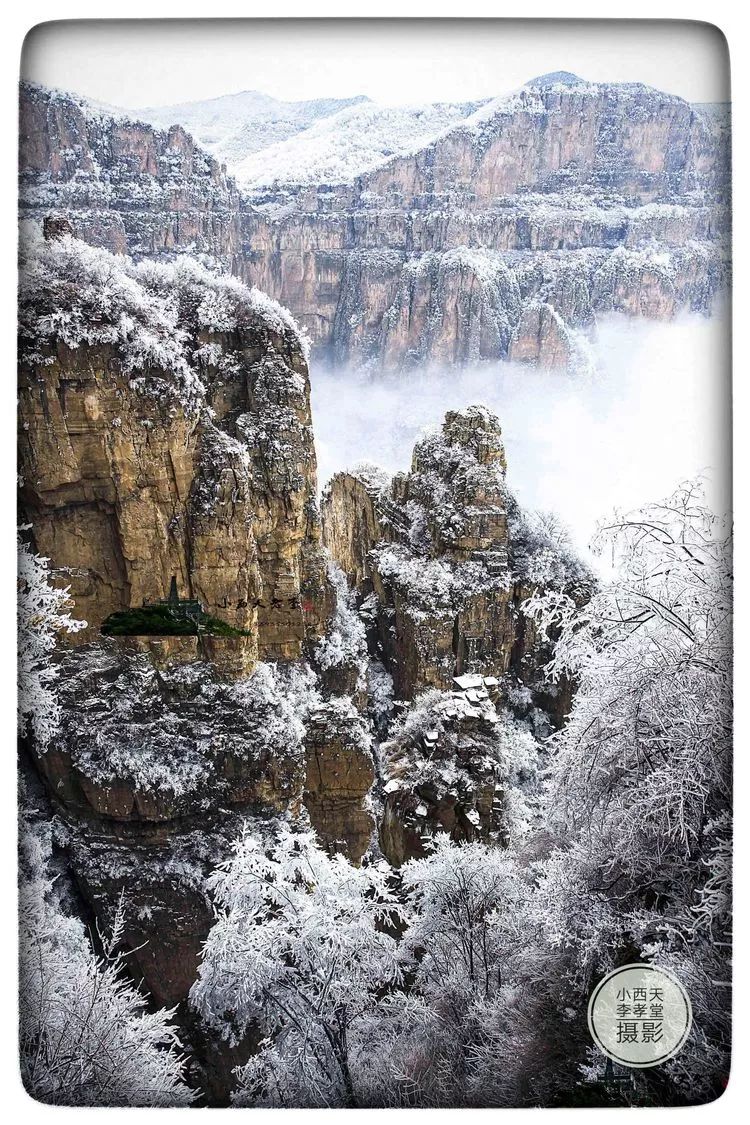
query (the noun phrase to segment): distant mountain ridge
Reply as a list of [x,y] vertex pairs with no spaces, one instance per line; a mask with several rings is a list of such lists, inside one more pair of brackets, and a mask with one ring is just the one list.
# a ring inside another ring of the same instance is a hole
[[[485,136],[493,130],[493,122],[517,111],[544,115],[548,110],[547,99],[560,96],[614,99],[637,114],[667,104],[688,106],[682,99],[637,82],[619,83],[593,83],[569,71],[558,70],[532,78],[521,87],[498,96],[466,102],[447,102],[392,106],[378,104],[365,97],[286,102],[252,91],[196,102],[137,110],[138,117],[162,129],[178,123],[218,160],[225,163],[241,189],[254,196],[275,188],[296,190],[314,186],[331,187],[353,183],[358,177],[372,173],[400,157],[408,157],[426,149],[457,129]],[[721,118],[723,107],[695,106],[695,111],[708,118]]]
[[341,99],[323,98],[293,102],[280,100],[257,91],[250,90],[209,99],[158,107],[146,107],[132,112],[137,118],[164,130],[177,123],[188,130],[197,142],[226,164],[237,164],[250,154],[293,136],[319,121],[354,106],[369,102],[364,95]]
[[[224,165],[239,187],[251,194],[265,192],[272,187],[336,186],[349,183],[400,156],[409,156],[439,140],[441,136],[465,125],[470,130],[484,132],[493,118],[521,108],[538,112],[544,107],[534,100],[554,92],[594,96],[598,93],[619,94],[684,104],[682,99],[639,83],[594,83],[563,69],[531,78],[520,88],[495,97],[463,102],[447,102],[392,106],[376,103],[366,96],[285,101],[252,89],[207,99],[127,110],[63,91],[49,90],[50,94],[72,99],[87,116],[109,116],[116,120],[147,123],[164,132],[178,125],[199,145]],[[728,118],[729,103],[700,103],[690,108],[717,125]]]
[[370,102],[352,107],[320,120],[286,140],[250,155],[231,168],[240,186],[250,192],[262,191],[276,184],[293,186],[346,184],[385,165],[393,158],[415,153],[446,132],[468,120],[484,103],[440,103],[410,106],[381,106]]
[[178,123],[217,159],[225,163],[240,185],[250,191],[264,188],[276,182],[300,184],[349,182],[356,176],[376,168],[391,157],[414,151],[472,114],[488,100],[396,106],[382,106],[363,96],[341,99],[330,98],[296,102],[281,101],[253,90],[212,99],[133,111],[134,116],[163,130]]
[[586,81],[570,71],[559,70],[538,76],[528,81],[525,86],[534,88],[538,88],[556,85],[562,85],[571,87],[581,85],[589,85]]
[[[160,128],[63,93],[25,84],[21,94],[21,210],[31,219],[62,209],[83,239],[140,257],[171,257],[182,251],[205,256],[283,303],[309,332],[316,355],[338,365],[397,368],[426,364],[461,365],[506,358],[554,367],[585,366],[598,315],[613,312],[666,320],[685,307],[706,312],[728,276],[729,135],[726,112],[713,112],[639,83],[588,83],[566,72],[553,72],[487,102],[388,108],[360,99],[233,163],[216,154],[242,131],[294,104],[302,115],[328,111],[333,103],[278,103],[259,94],[231,95],[195,112],[216,138],[212,155],[192,138],[189,123]],[[241,99],[246,115],[230,135],[226,115],[234,97]]]

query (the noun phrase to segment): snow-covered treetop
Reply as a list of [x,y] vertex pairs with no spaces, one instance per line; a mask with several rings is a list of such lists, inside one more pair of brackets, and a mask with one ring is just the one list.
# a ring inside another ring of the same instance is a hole
[[376,493],[380,493],[389,488],[391,481],[389,474],[381,467],[371,462],[361,461],[345,470],[361,482],[367,490]]
[[206,344],[206,337],[249,329],[275,336],[290,337],[305,355],[308,343],[289,313],[269,297],[234,278],[216,273],[184,254],[168,264],[145,261],[135,264],[130,258],[95,248],[67,234],[47,241],[35,236],[23,241],[20,266],[19,316],[22,360],[30,364],[49,364],[52,349],[59,341],[72,350],[84,346],[110,345],[117,349],[125,370],[136,375],[164,375],[185,403],[193,405],[202,400],[204,389],[196,369],[202,356],[196,356],[196,337]]
[[19,691],[18,698],[18,735],[31,732],[38,753],[45,750],[59,726],[60,714],[55,688],[59,670],[50,660],[60,633],[74,633],[84,628],[86,623],[73,618],[69,612],[72,607],[67,588],[52,585],[49,560],[35,554],[18,538],[17,603]]
[[525,512],[513,497],[509,495],[508,508],[508,521],[511,561],[514,577],[526,585],[542,589],[567,590],[572,599],[585,599],[595,590],[596,581],[593,573],[579,557],[574,550],[566,527],[553,512]]
[[217,905],[217,920],[207,940],[198,977],[189,999],[204,1021],[232,1041],[254,1021],[262,1023],[269,1034],[283,1028],[282,1016],[301,1008],[328,1029],[331,1023],[355,1018],[365,1009],[367,998],[384,984],[400,982],[397,944],[387,928],[401,918],[401,910],[387,879],[390,873],[387,864],[357,868],[340,856],[329,857],[318,845],[312,833],[295,833],[282,824],[271,848],[248,825],[229,857],[208,880]]

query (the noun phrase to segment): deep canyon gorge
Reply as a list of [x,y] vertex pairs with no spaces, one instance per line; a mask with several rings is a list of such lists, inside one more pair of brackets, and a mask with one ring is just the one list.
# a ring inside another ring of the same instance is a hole
[[[515,848],[534,817],[551,742],[570,717],[579,677],[548,674],[555,641],[527,606],[550,595],[581,611],[601,589],[583,538],[601,494],[618,497],[614,468],[587,505],[574,495],[590,468],[574,476],[549,461],[521,437],[527,403],[540,391],[549,398],[548,430],[574,400],[589,402],[567,444],[593,437],[602,354],[616,354],[624,323],[649,332],[701,332],[729,285],[729,141],[726,114],[637,84],[595,84],[563,72],[538,78],[505,98],[422,109],[389,152],[329,151],[330,137],[389,127],[362,98],[257,107],[243,130],[227,131],[223,105],[158,108],[136,116],[25,82],[21,87],[19,461],[22,535],[26,549],[47,559],[52,586],[67,588],[79,629],[61,634],[55,651],[56,727],[46,743],[29,728],[22,742],[22,787],[30,819],[53,824],[50,848],[66,904],[95,932],[117,926],[130,977],[158,1008],[172,1008],[187,1057],[185,1080],[205,1104],[230,1104],[238,1073],[263,1043],[258,1024],[219,1034],[201,1006],[201,958],[219,913],[209,877],[235,854],[243,826],[268,840],[280,824],[313,829],[323,849],[361,871],[422,861],[441,832],[453,843]],[[165,600],[174,578],[178,592],[225,628],[182,635],[102,635],[108,619]],[[648,401],[656,412],[675,392],[653,382],[638,401],[617,452],[625,455]],[[397,437],[380,466],[371,463],[370,404]],[[584,512],[570,536],[540,495]],[[558,477],[557,490],[526,487],[533,474]],[[609,446],[616,403],[596,439]],[[705,388],[685,375],[685,396],[693,402]],[[408,416],[409,393],[430,408]],[[712,429],[705,456],[720,445]]]

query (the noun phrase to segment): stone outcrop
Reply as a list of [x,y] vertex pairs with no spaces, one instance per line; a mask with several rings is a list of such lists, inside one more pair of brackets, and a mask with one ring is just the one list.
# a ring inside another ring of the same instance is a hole
[[554,586],[585,600],[594,579],[573,555],[525,516],[505,486],[505,458],[498,419],[483,407],[448,413],[440,433],[425,438],[416,445],[410,474],[397,474],[390,483],[365,468],[333,477],[322,503],[324,541],[357,592],[363,616],[369,619],[369,644],[393,678],[397,698],[410,699],[427,687],[449,690],[454,676],[473,671],[500,678],[509,674],[536,684],[544,657],[519,606],[535,588]]
[[[425,840],[444,831],[455,841],[486,840],[505,846],[509,843],[509,819],[506,799],[512,771],[507,752],[509,721],[501,717],[478,675],[478,689],[448,693],[428,692],[408,714],[394,738],[381,745],[384,778],[383,807],[379,836],[382,851],[395,866],[425,853]],[[490,679],[490,691],[497,698],[498,680]]]
[[[247,635],[224,647],[228,674],[246,674],[257,659],[294,659],[323,631],[333,603],[321,549],[307,369],[302,344],[291,319],[282,310],[231,280],[222,280],[195,265],[150,272],[65,236],[31,250],[22,274],[22,350],[19,445],[24,513],[32,525],[35,545],[70,587],[77,613],[90,627],[76,638],[86,642],[111,612],[164,597],[174,574],[182,595],[198,599],[209,613]],[[222,649],[220,638],[202,638],[201,651],[211,657]]]
[[120,825],[135,823],[157,829],[210,810],[235,808],[267,816],[301,810],[305,771],[302,724],[273,665],[261,664],[253,676],[227,684],[210,662],[159,662],[151,654],[159,641],[150,638],[151,652],[138,652],[118,639],[109,639],[61,653],[59,673],[60,729],[49,749],[37,759],[39,768],[48,781],[50,792],[74,817]]
[[252,647],[244,637],[214,636],[204,633],[196,636],[121,636],[114,643],[126,650],[148,654],[150,662],[158,671],[170,670],[174,666],[199,662],[208,663],[221,680],[230,681],[242,679],[251,674],[255,665]]
[[[112,638],[61,651],[58,658],[60,729],[44,754],[31,754],[63,825],[67,858],[84,901],[106,931],[124,894],[123,945],[134,974],[160,1006],[180,1005],[178,1016],[197,1051],[212,1049],[193,1026],[186,997],[196,977],[201,947],[215,918],[204,880],[227,856],[245,821],[258,833],[271,832],[277,817],[314,826],[323,844],[358,863],[377,832],[369,795],[375,777],[371,739],[363,719],[346,696],[325,702],[295,685],[295,665],[261,664],[250,677],[228,684],[212,663],[192,659],[194,638]],[[233,1082],[229,1065],[217,1096],[224,1099]],[[220,1059],[212,1059],[214,1085],[221,1075]]]
[[314,827],[324,845],[358,863],[377,832],[368,794],[374,781],[373,752],[367,726],[347,696],[323,700],[315,689],[315,676],[303,662],[260,664],[251,675],[228,683],[220,663],[195,658],[206,637],[105,638],[57,653],[59,729],[44,753],[31,755],[60,821],[67,861],[84,902],[105,932],[111,927],[119,905],[123,910],[122,948],[134,975],[159,1006],[178,1006],[177,1018],[194,1055],[210,1073],[197,1078],[213,1101],[226,1102],[233,1083],[232,1066],[246,1058],[251,1047],[239,1043],[234,1051],[220,1049],[195,1022],[186,1000],[197,974],[201,948],[215,919],[205,878],[228,856],[245,823],[257,834],[272,834],[278,818]]
[[246,281],[281,301],[310,333],[316,355],[334,363],[396,368],[426,363],[463,364],[507,358],[550,366],[585,365],[597,316],[613,312],[656,318],[672,317],[681,308],[706,311],[726,282],[729,184],[728,132],[722,117],[640,84],[593,84],[554,75],[530,83],[515,95],[488,102],[425,145],[342,183],[300,184],[281,180],[272,187],[240,191],[221,167],[176,125],[165,132],[106,113],[70,96],[24,85],[21,95],[21,211],[36,218],[57,206],[71,216],[78,236],[121,252],[153,256],[197,249],[211,254]]
[[344,853],[355,862],[359,861],[370,845],[375,829],[375,820],[368,799],[375,777],[370,735],[361,717],[347,699],[334,699],[312,711],[308,719],[305,739],[306,759],[306,774],[304,800],[312,826],[327,849]]
[[[186,997],[197,975],[201,949],[214,920],[211,902],[202,884],[219,858],[225,855],[230,844],[229,830],[241,831],[239,818],[229,817],[222,829],[215,825],[208,832],[177,828],[166,837],[130,832],[111,837],[101,832],[94,834],[75,825],[69,831],[69,855],[75,879],[85,900],[105,932],[111,927],[120,898],[124,894],[124,919],[123,948],[133,975],[147,987],[156,1005],[186,1007]],[[188,1012],[178,1011],[178,1019],[183,1022]]]

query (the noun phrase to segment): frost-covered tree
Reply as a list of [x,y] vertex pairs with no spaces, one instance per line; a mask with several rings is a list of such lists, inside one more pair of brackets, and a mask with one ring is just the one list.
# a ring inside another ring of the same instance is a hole
[[312,832],[295,834],[283,825],[273,841],[263,841],[246,828],[232,855],[208,880],[217,904],[218,917],[208,937],[199,976],[191,992],[191,1002],[208,1025],[235,1044],[250,1029],[259,1029],[263,1038],[257,1053],[239,1071],[236,1104],[292,1106],[354,1106],[360,1104],[358,1075],[370,1066],[368,1029],[388,990],[399,987],[403,976],[395,933],[403,913],[390,886],[388,865],[356,868],[341,856],[328,856],[318,845]]
[[49,560],[32,553],[28,545],[19,540],[17,581],[18,593],[18,667],[19,685],[18,708],[18,731],[21,736],[30,730],[37,750],[45,750],[58,725],[59,711],[53,686],[58,674],[50,659],[60,632],[72,633],[86,627],[86,622],[74,619],[68,611],[71,607],[68,588],[55,587],[50,583]]
[[[435,837],[430,855],[407,863],[401,871],[404,894],[412,921],[403,937],[404,952],[410,954],[411,1010],[400,1035],[395,1058],[401,1060],[401,1082],[392,1082],[391,1097],[397,1092],[398,1100],[429,1106],[470,1104],[474,1100],[471,1084],[473,1054],[479,1044],[488,1009],[502,986],[507,937],[499,923],[502,916],[518,917],[524,890],[511,853],[478,842],[456,845],[444,835]],[[485,1104],[480,1093],[474,1104]]]
[[170,1010],[148,1011],[146,1000],[128,980],[118,948],[124,916],[119,910],[110,936],[103,940],[103,955],[95,956],[81,921],[64,908],[56,879],[50,872],[51,822],[33,825],[24,818],[21,828],[21,868],[19,930],[20,963],[19,968],[20,1059],[23,1082],[33,1098],[48,1104],[75,1106],[188,1106],[196,1096],[183,1081],[184,1060]]
[[589,839],[601,857],[603,886],[612,881],[619,898],[631,887],[658,899],[663,894],[689,897],[698,870],[692,861],[705,856],[707,836],[729,809],[731,709],[731,543],[719,521],[708,512],[698,487],[684,486],[670,499],[602,528],[597,546],[611,551],[617,575],[580,610],[562,595],[536,597],[529,609],[546,626],[553,623],[560,631],[551,668],[552,676],[568,673],[580,682],[571,716],[557,741],[553,774],[547,802],[549,825],[562,832]]
[[625,958],[650,958],[676,971],[692,994],[696,1028],[687,1048],[665,1068],[639,1074],[638,1082],[657,1100],[671,1083],[671,1097],[690,1102],[716,1095],[726,1074],[729,1031],[731,688],[731,539],[722,521],[711,514],[699,484],[686,484],[665,501],[617,518],[599,531],[597,549],[608,552],[615,576],[579,610],[562,594],[535,597],[528,608],[542,626],[559,631],[550,673],[572,675],[580,684],[568,722],[557,736],[545,816],[556,848],[543,868],[535,902],[542,942],[564,951],[578,995],[586,995],[594,975]]
[[517,897],[517,879],[512,858],[505,850],[488,848],[479,842],[455,846],[445,834],[435,837],[431,855],[406,863],[401,873],[403,888],[414,920],[402,939],[415,956],[414,978],[424,995],[445,996],[453,988],[463,995],[474,994],[486,997],[494,993],[500,978],[495,911],[511,907]]

